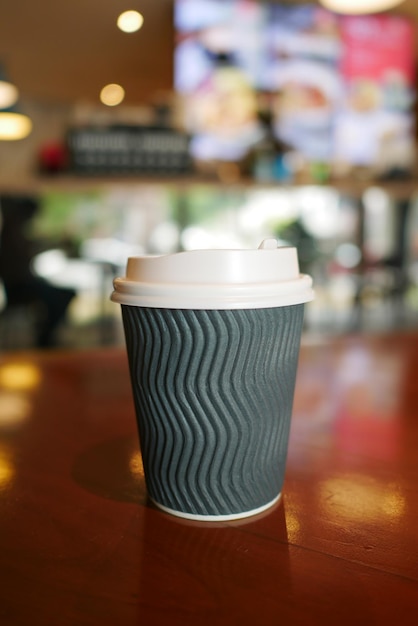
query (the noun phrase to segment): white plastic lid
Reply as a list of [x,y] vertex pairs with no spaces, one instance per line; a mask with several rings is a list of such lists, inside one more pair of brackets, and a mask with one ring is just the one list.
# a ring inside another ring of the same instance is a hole
[[313,299],[312,281],[311,276],[300,274],[296,247],[277,247],[277,241],[273,239],[265,239],[258,249],[232,249],[196,250],[161,256],[149,256],[129,257],[127,265],[126,276],[114,279],[114,289],[111,298],[114,302],[134,306],[158,308],[193,309],[230,309],[267,308],[305,303]]

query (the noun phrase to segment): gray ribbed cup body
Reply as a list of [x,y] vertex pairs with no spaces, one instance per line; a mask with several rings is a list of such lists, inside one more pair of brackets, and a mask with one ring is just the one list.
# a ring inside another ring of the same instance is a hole
[[279,495],[283,485],[304,304],[274,308],[227,310],[188,310],[149,308],[121,305],[146,483],[150,497],[158,504],[185,515],[212,516],[239,515],[267,505]]

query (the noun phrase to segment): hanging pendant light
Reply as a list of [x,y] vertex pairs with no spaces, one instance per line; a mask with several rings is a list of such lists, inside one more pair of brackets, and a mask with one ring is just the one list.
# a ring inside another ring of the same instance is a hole
[[11,141],[22,139],[28,136],[32,129],[32,123],[29,117],[17,111],[15,106],[19,96],[18,88],[9,81],[3,66],[0,63],[0,140]]
[[326,8],[337,13],[354,15],[359,14],[367,14],[385,11],[395,7],[398,5],[402,4],[403,0],[320,0],[320,3]]
[[7,141],[11,141],[23,139],[29,135],[32,129],[32,122],[28,116],[18,112],[13,109],[7,109],[3,110],[0,110],[0,140]]
[[7,81],[0,80],[0,108],[6,108],[11,106],[17,101],[18,97],[18,91],[16,87],[11,83]]
[[9,81],[6,75],[3,65],[0,64],[0,109],[5,109],[10,107],[14,105],[18,99],[19,94],[16,86]]

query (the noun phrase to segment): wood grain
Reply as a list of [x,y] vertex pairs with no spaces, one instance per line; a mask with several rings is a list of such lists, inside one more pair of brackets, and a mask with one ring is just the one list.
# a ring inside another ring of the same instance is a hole
[[125,352],[117,349],[93,351],[12,353],[0,355],[0,623],[4,625],[100,626],[225,624],[300,625],[347,624],[415,625],[418,606],[418,459],[418,389],[415,381],[418,364],[418,333],[401,333],[384,336],[356,336],[303,343],[299,366],[283,502],[264,514],[242,522],[204,523],[182,521],[161,513],[148,503],[140,455]]

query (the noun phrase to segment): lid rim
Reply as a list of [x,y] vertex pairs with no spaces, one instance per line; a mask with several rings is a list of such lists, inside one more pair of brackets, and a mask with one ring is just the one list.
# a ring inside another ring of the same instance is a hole
[[126,300],[122,302],[112,294],[111,299],[114,302],[122,306],[130,306],[140,308],[147,308],[185,310],[249,310],[271,308],[281,308],[287,306],[292,306],[310,303],[314,298],[313,294],[308,297],[295,297],[281,300],[261,301],[254,301],[223,303],[203,303],[196,302],[192,305],[189,303],[180,302],[160,303],[156,301],[150,302],[144,301],[140,303]]
[[160,286],[152,286],[135,283],[135,290],[123,279],[114,279],[115,289],[110,297],[112,301],[122,305],[152,308],[199,309],[215,310],[220,309],[270,308],[310,302],[314,297],[311,276],[301,274],[299,280],[276,284],[264,283],[253,285],[218,286],[208,285],[198,287],[191,285],[169,285],[159,289]]

